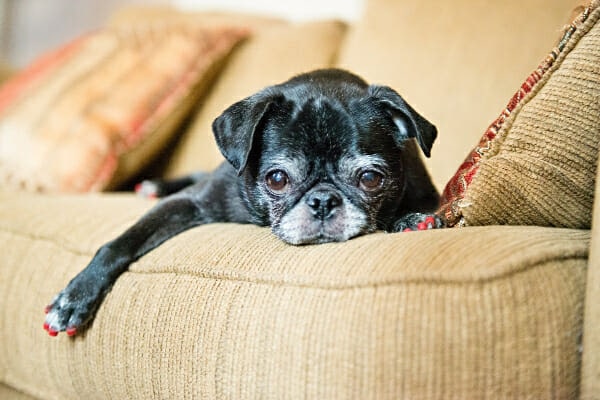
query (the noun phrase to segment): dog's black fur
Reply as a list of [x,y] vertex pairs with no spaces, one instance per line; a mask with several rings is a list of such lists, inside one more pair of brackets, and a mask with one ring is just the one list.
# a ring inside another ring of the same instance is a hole
[[330,69],[299,75],[284,83],[269,87],[229,107],[213,123],[215,139],[227,161],[210,174],[199,174],[171,182],[146,182],[143,189],[167,196],[123,234],[100,248],[87,267],[75,277],[48,307],[45,328],[52,336],[65,329],[70,336],[89,321],[117,278],[133,262],[168,239],[194,226],[216,222],[250,223],[270,227],[278,237],[291,244],[307,244],[341,241],[377,230],[392,232],[413,229],[427,220],[428,228],[442,227],[441,219],[426,215],[436,209],[439,197],[420,159],[416,145],[428,156],[437,134],[436,128],[416,112],[392,88],[367,84],[361,78],[346,71]]

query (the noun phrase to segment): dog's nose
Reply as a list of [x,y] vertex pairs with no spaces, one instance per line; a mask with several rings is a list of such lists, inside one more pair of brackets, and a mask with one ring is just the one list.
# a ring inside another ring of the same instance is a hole
[[306,203],[312,210],[314,216],[322,220],[323,220],[331,216],[334,210],[342,204],[342,199],[337,193],[329,191],[322,190],[311,193],[306,199]]

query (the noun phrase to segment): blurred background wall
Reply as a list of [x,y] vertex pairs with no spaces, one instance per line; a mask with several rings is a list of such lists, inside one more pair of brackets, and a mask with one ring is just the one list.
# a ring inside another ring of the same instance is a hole
[[278,16],[294,21],[300,21],[325,18],[337,18],[348,21],[356,20],[360,15],[364,0],[0,0],[0,59],[15,67],[24,66],[44,51],[55,47],[83,33],[102,26],[115,10],[126,5],[167,5],[186,10],[231,10],[241,12],[266,14]]

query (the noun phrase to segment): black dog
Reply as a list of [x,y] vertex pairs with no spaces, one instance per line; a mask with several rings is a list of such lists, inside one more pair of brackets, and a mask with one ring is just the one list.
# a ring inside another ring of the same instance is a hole
[[441,219],[429,214],[437,207],[439,197],[421,161],[413,137],[427,157],[437,134],[436,128],[417,113],[392,88],[367,84],[359,77],[343,70],[320,70],[297,76],[282,84],[269,87],[229,107],[213,123],[215,138],[227,161],[211,174],[199,174],[173,182],[145,183],[144,188],[163,195],[182,189],[162,200],[135,224],[114,240],[101,247],[87,267],[72,280],[47,308],[45,329],[54,337],[60,330],[72,335],[89,321],[116,280],[132,262],[177,234],[198,225],[219,222],[249,223],[271,227],[275,235],[290,244],[312,244],[346,240],[359,235],[380,230],[391,232],[442,227]]

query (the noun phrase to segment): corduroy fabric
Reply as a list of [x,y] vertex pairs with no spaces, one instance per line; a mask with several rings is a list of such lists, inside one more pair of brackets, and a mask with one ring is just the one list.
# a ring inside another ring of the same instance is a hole
[[504,224],[550,226],[589,229],[591,224],[598,151],[600,143],[600,23],[600,2],[594,1],[565,33],[558,46],[547,59],[530,77],[513,98],[501,116],[485,133],[479,144],[446,187],[441,211],[451,226]]
[[[583,356],[582,371],[581,400],[597,400],[600,396],[600,284],[600,185],[597,184],[595,196],[594,211],[588,269],[585,300],[584,329],[583,344],[584,352]],[[595,181],[600,182],[598,175]]]
[[373,234],[344,243],[297,247],[281,243],[268,229],[247,225],[219,224],[204,226],[179,235],[138,261],[121,277],[101,307],[91,328],[81,336],[49,338],[42,328],[44,304],[86,264],[98,246],[118,234],[153,203],[128,196],[57,197],[0,193],[0,285],[0,381],[27,393],[49,399],[332,398],[411,398],[574,398],[578,395],[581,332],[589,231],[534,227],[481,227],[413,233]]
[[119,29],[104,29],[80,38],[65,46],[44,56],[8,81],[0,91],[0,185],[33,191],[53,191],[76,192],[113,189],[137,172],[151,160],[177,132],[178,127],[204,92],[215,74],[236,43],[248,35],[248,31],[230,27],[195,28],[165,24],[142,24]]

